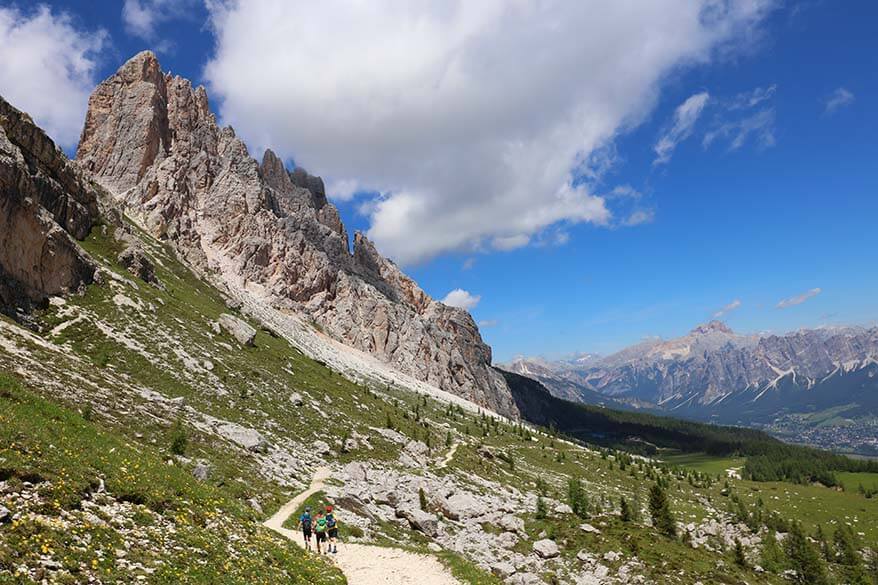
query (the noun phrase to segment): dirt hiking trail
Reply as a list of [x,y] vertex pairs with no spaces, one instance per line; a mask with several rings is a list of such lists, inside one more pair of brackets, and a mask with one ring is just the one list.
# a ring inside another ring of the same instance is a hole
[[[341,569],[348,581],[349,585],[462,585],[436,558],[393,548],[339,542],[338,553],[334,555],[324,555]],[[300,532],[284,528],[283,524],[289,516],[295,512],[309,496],[323,489],[329,474],[329,468],[318,468],[315,473],[309,488],[294,497],[264,523],[266,527],[286,537],[302,548],[304,543]]]

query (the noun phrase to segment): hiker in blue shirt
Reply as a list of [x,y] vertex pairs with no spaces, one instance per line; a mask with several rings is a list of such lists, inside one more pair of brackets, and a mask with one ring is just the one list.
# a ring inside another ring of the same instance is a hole
[[311,550],[312,526],[312,520],[310,507],[306,507],[304,513],[301,515],[299,520],[304,539],[305,549],[309,551]]
[[337,553],[337,546],[338,528],[334,513],[333,506],[328,504],[326,507],[326,514],[327,530],[329,541],[328,548],[328,552],[335,554]]

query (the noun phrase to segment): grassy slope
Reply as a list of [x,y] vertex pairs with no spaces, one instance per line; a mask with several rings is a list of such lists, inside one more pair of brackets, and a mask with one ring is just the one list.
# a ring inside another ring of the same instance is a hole
[[[436,457],[446,451],[446,435],[462,443],[449,467],[436,472],[472,479],[473,490],[486,490],[477,477],[531,493],[544,483],[546,496],[563,500],[567,477],[582,476],[594,508],[592,522],[602,533],[590,535],[576,529],[582,520],[555,512],[545,520],[536,520],[531,511],[521,514],[532,541],[543,533],[555,536],[567,558],[584,548],[598,555],[615,550],[642,558],[647,576],[659,582],[780,582],[779,576],[755,574],[727,563],[718,565],[717,555],[657,536],[645,522],[623,525],[616,512],[620,495],[646,503],[646,492],[656,473],[667,473],[672,504],[680,520],[697,523],[709,515],[708,505],[722,511],[732,507],[717,480],[691,485],[683,472],[662,472],[645,462],[622,469],[611,452],[587,451],[540,433],[525,435],[507,424],[494,425],[401,390],[358,386],[305,356],[268,331],[259,330],[254,348],[242,348],[224,334],[214,335],[209,324],[227,309],[218,292],[198,280],[165,249],[146,239],[165,289],[114,282],[94,287],[39,316],[45,324],[44,338],[67,349],[63,356],[26,337],[18,340],[38,362],[28,366],[60,381],[63,388],[47,386],[36,389],[45,397],[68,406],[67,414],[56,421],[56,428],[86,424],[69,412],[93,403],[95,422],[82,427],[110,435],[129,452],[160,463],[167,456],[173,432],[171,422],[153,413],[153,405],[136,391],[147,388],[168,396],[181,396],[197,411],[269,431],[272,440],[307,445],[319,438],[331,444],[353,432],[369,435],[373,450],[330,456],[341,463],[361,457],[391,462],[399,455],[399,446],[378,437],[370,428],[391,425],[405,436],[430,442]],[[185,463],[171,466],[174,479],[222,498],[222,509],[259,535],[255,515],[243,502],[256,495],[269,513],[296,491],[258,473],[251,456],[189,426],[187,457],[207,459],[214,469],[206,485],[192,483]],[[877,543],[878,513],[863,496],[812,487],[732,481],[732,489],[748,502],[762,496],[766,507],[803,520],[808,527],[846,517],[864,533],[869,544]],[[395,524],[381,524],[370,530],[373,541],[426,551],[426,539]],[[113,261],[118,249],[110,236],[97,229],[83,245],[111,270],[127,276]],[[467,582],[492,583],[497,581],[450,552],[443,557]],[[56,440],[27,427],[17,431],[45,453]],[[51,466],[103,471],[62,452]],[[0,347],[0,369],[14,370],[21,361]],[[307,399],[302,407],[292,407],[288,395],[298,391]],[[213,363],[213,370],[186,367],[186,360]],[[162,479],[146,476],[145,486],[166,489]],[[479,447],[486,447],[503,456],[485,460]],[[120,305],[118,295],[125,295],[143,308]],[[346,424],[325,424],[325,410]],[[177,558],[170,566],[191,562]]]
[[[128,582],[139,574],[156,583],[344,583],[344,579],[335,568],[310,558],[255,523],[254,513],[223,488],[198,482],[187,471],[166,464],[160,452],[146,445],[133,445],[117,433],[39,397],[10,375],[0,375],[0,479],[5,483],[0,498],[18,518],[0,529],[0,582],[15,582],[19,566],[33,566],[48,559],[63,565],[72,584],[99,577],[105,583]],[[100,479],[115,501],[91,517],[83,508],[83,502],[101,503]],[[5,494],[29,492],[29,484],[40,500],[24,501]],[[104,511],[115,509],[115,503],[127,511],[115,516],[121,523],[118,527]],[[138,570],[120,562],[119,550],[125,550],[124,560],[142,566]],[[165,535],[148,531],[156,525]]]

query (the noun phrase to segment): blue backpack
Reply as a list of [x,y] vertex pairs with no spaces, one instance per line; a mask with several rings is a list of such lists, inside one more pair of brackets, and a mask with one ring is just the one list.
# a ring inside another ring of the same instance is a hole
[[301,515],[300,520],[302,528],[306,530],[311,530],[312,524],[312,519],[310,514],[305,514]]
[[332,529],[336,527],[336,521],[333,513],[330,513],[326,515],[326,519],[328,528]]

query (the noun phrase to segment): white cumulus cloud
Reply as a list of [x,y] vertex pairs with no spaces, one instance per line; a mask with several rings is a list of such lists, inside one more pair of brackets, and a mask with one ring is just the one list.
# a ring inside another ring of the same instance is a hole
[[818,295],[822,292],[822,288],[814,288],[790,298],[782,299],[776,306],[780,309],[784,309],[793,306],[799,305],[812,298]]
[[687,98],[681,105],[676,108],[671,126],[665,131],[654,146],[657,157],[654,161],[653,165],[664,164],[670,161],[673,153],[678,144],[690,136],[698,119],[709,100],[709,92],[701,92]]
[[611,161],[613,138],[640,123],[654,106],[663,78],[682,67],[706,62],[758,27],[773,2],[768,0],[579,1],[434,0],[390,1],[240,0],[208,3],[217,45],[204,73],[225,122],[233,125],[255,150],[269,146],[334,184],[346,184],[341,196],[364,191],[379,193],[364,209],[368,214],[368,233],[382,251],[404,265],[423,261],[443,252],[510,249],[538,241],[540,232],[558,223],[613,225],[612,207],[579,177],[599,177],[601,161]]
[[159,29],[162,24],[177,19],[186,18],[192,14],[198,0],[124,0],[121,16],[126,32],[151,43],[152,48],[160,52],[171,52],[175,46],[173,40],[166,38],[160,38]]
[[0,7],[0,94],[14,106],[30,114],[38,124],[63,148],[73,148],[77,143],[85,115],[89,95],[95,84],[96,60],[108,37],[104,30],[87,31],[77,27],[70,16],[62,12],[54,12],[47,6],[41,5],[30,11]]
[[458,288],[451,291],[440,301],[448,306],[461,308],[466,310],[470,310],[476,307],[481,299],[481,295],[474,295],[463,289]]

